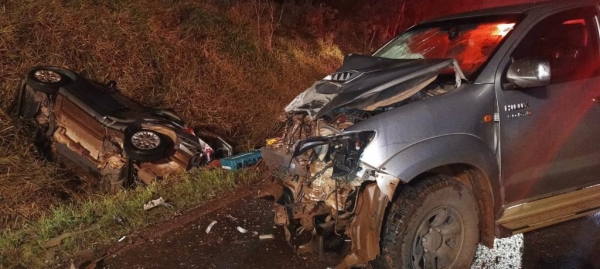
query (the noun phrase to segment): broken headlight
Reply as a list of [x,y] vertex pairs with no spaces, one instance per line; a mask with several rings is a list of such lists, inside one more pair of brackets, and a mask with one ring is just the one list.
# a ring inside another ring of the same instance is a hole
[[334,136],[326,137],[312,137],[298,142],[295,147],[292,158],[299,156],[311,150],[318,155],[318,160],[331,163],[333,169],[331,177],[338,179],[346,179],[349,175],[352,179],[355,173],[359,171],[360,167],[360,158],[363,151],[375,136],[375,131],[362,131],[360,132],[350,132]]
[[330,147],[330,154],[333,166],[332,177],[337,178],[344,178],[349,175],[353,176],[358,171],[360,162],[360,158],[364,150],[374,137],[375,133],[374,131],[364,131],[362,132],[346,134],[339,136],[333,138],[335,138],[332,142],[332,147]]

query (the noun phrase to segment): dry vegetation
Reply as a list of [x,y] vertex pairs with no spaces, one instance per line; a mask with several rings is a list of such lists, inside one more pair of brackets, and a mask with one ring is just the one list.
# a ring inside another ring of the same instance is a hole
[[[91,223],[108,224],[113,212],[126,212],[142,224],[147,218],[131,211],[143,201],[151,197],[156,188],[138,190],[113,196],[102,196],[95,190],[93,182],[82,181],[69,172],[41,159],[33,146],[33,135],[22,123],[9,117],[8,112],[18,80],[28,68],[37,65],[58,65],[82,72],[100,81],[117,80],[122,94],[145,105],[175,108],[200,133],[209,133],[224,136],[240,151],[262,144],[264,139],[277,134],[277,117],[290,100],[314,81],[338,66],[342,58],[342,50],[350,52],[369,52],[398,32],[428,14],[436,15],[444,9],[431,5],[436,11],[424,10],[423,5],[399,0],[382,0],[377,6],[371,1],[337,0],[298,0],[294,1],[256,0],[209,0],[205,1],[183,0],[2,0],[0,5],[0,266],[38,268],[42,260],[40,242],[67,230],[80,228]],[[184,184],[157,188],[180,198],[179,203],[188,206],[228,190],[239,181],[232,176],[208,172],[184,176]],[[111,233],[97,235],[101,241],[110,237]],[[195,182],[199,180],[216,182],[212,185]]]
[[65,183],[70,178],[54,166],[38,159],[32,145],[32,136],[5,113],[10,104],[18,80],[24,71],[34,65],[59,65],[83,72],[101,81],[116,79],[123,94],[148,106],[172,107],[201,132],[211,132],[225,137],[242,150],[261,143],[266,138],[274,134],[275,120],[285,104],[317,78],[330,70],[340,61],[341,53],[336,47],[317,41],[297,37],[283,30],[278,33],[284,18],[295,12],[292,6],[282,8],[271,3],[251,2],[226,3],[220,1],[214,4],[191,1],[150,0],[134,1],[13,1],[0,3],[0,93],[2,97],[0,117],[0,200],[1,224],[5,228],[39,216],[42,210],[58,203],[65,197],[81,197],[89,194],[89,188]]
[[[100,81],[117,80],[123,94],[145,105],[173,108],[201,133],[217,134],[227,138],[241,151],[263,143],[264,139],[276,133],[276,117],[294,96],[339,64],[342,54],[336,46],[314,36],[317,31],[302,19],[312,6],[301,4],[276,4],[271,1],[204,1],[148,0],[132,1],[120,0],[98,1],[59,0],[37,1],[4,0],[0,4],[0,231],[0,267],[24,266],[29,268],[40,266],[40,241],[70,229],[76,229],[90,222],[102,222],[101,218],[85,218],[85,208],[93,208],[94,216],[104,214],[113,207],[102,208],[98,203],[119,202],[126,198],[101,196],[95,189],[93,182],[83,182],[55,164],[42,160],[35,151],[32,133],[18,120],[11,118],[8,113],[16,86],[25,71],[34,65],[57,65],[83,72]],[[188,203],[194,199],[212,197],[221,189],[218,184],[204,186],[194,191],[214,194],[209,196],[195,195],[181,197],[179,203]],[[147,191],[138,190],[126,195],[138,203],[124,208],[131,209],[148,197]],[[214,180],[214,176],[201,173],[194,177],[200,180]],[[190,191],[177,187],[169,187],[178,195]]]

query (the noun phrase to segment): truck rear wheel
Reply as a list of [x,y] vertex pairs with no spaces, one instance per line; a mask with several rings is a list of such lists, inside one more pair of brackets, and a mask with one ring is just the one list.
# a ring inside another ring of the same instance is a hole
[[473,195],[467,186],[447,176],[441,175],[435,175],[405,187],[394,201],[390,208],[382,230],[382,253],[374,262],[375,268],[412,268],[416,269],[451,268],[469,268],[471,264],[479,242],[479,231],[478,208]]

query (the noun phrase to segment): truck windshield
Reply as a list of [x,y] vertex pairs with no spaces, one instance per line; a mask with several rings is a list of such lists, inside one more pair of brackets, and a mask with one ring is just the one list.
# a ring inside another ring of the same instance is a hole
[[469,77],[479,69],[487,60],[504,38],[515,27],[515,22],[508,21],[504,21],[465,23],[461,21],[428,27],[418,27],[402,34],[377,51],[373,56],[395,59],[451,58],[457,60],[464,74]]

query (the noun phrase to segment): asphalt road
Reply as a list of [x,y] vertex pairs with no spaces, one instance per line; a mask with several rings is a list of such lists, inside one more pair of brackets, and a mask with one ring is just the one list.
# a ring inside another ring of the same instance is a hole
[[[156,227],[149,232],[134,239],[126,249],[108,257],[105,261],[106,268],[323,268],[334,265],[343,257],[343,253],[331,253],[319,259],[313,255],[300,255],[295,253],[285,240],[281,228],[273,226],[273,215],[271,202],[249,196],[245,197],[209,213],[204,212],[191,217],[183,224],[176,224],[157,234],[161,227]],[[592,216],[571,221],[503,240],[497,240],[495,249],[490,251],[481,246],[473,268],[600,268],[600,214]],[[259,235],[272,234],[274,239],[260,240]],[[207,228],[212,221],[217,221],[209,233],[205,233]],[[237,226],[248,230],[247,234],[239,232]]]

